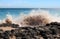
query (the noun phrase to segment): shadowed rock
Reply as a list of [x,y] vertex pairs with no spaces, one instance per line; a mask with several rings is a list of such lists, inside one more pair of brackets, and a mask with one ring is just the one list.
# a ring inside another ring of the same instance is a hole
[[[30,27],[31,26],[25,27],[19,27],[15,29],[8,31],[4,31],[4,33],[1,29],[0,32],[0,38],[7,39],[9,39],[9,37],[13,38],[14,35],[16,38],[16,39],[55,39],[60,37],[59,34],[60,36],[60,27],[59,29],[60,25],[59,27],[60,23],[56,22],[52,22],[43,26],[39,26],[35,27],[34,26]],[[12,24],[12,26],[16,26],[18,25]],[[10,25],[11,25],[11,24],[10,23]],[[41,38],[41,37],[42,37],[43,38]]]
[[0,27],[11,27],[16,28],[20,26],[17,24],[11,23],[13,22],[8,19],[7,20],[6,18],[5,23],[0,24]]

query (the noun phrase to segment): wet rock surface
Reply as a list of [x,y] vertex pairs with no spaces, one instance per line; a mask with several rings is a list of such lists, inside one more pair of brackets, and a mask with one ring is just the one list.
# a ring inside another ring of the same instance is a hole
[[[35,26],[37,27],[32,26],[32,27],[29,26],[25,27],[27,26],[23,27],[19,27],[19,25],[15,24],[17,25],[13,24],[10,24],[8,25],[7,23],[8,27],[9,25],[11,26],[12,25],[12,28],[15,28],[15,29],[4,31],[1,29],[0,30],[0,39],[60,39],[60,23],[56,22],[52,22],[43,26]],[[2,24],[1,25],[0,23],[0,27],[4,27],[5,26],[6,27],[5,23],[4,26],[1,26]],[[17,28],[17,26],[18,26],[18,27]],[[14,27],[13,27],[13,26],[14,26]]]

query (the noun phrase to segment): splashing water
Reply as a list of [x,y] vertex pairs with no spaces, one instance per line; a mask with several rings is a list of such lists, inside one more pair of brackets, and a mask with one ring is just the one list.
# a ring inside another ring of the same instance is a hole
[[18,17],[14,18],[13,19],[12,15],[8,14],[6,15],[6,19],[0,20],[0,23],[4,23],[3,22],[5,23],[5,20],[8,19],[10,19],[8,20],[13,22],[11,23],[15,23],[21,25],[19,26],[26,25],[42,25],[52,22],[60,22],[60,15],[59,17],[55,15],[56,16],[51,15],[49,11],[43,10],[39,9],[41,10],[33,10],[28,14],[20,14]]

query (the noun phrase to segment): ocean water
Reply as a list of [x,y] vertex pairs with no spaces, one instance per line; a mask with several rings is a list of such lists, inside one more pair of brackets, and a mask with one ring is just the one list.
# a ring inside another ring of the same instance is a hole
[[6,14],[9,14],[13,16],[13,17],[16,16],[20,15],[22,13],[27,14],[32,10],[34,9],[32,8],[0,8],[0,19],[2,19],[6,18]]
[[[8,15],[8,13],[12,15],[19,15],[21,13],[27,14],[33,10],[38,10],[38,8],[0,8],[0,19],[2,16],[2,18],[6,16],[7,13]],[[50,8],[41,8],[41,10],[45,10],[50,12],[50,14],[57,14],[55,13],[60,14],[60,9]]]
[[[24,14],[28,14],[25,16],[29,17],[27,16],[35,15],[39,14],[37,15],[42,14],[43,15],[51,21],[59,21],[60,23],[60,9],[50,8],[0,8],[0,20],[4,20],[7,16],[9,18],[13,18],[13,20],[17,21],[18,21],[18,22],[22,20],[22,16],[23,18]],[[21,17],[20,14],[23,14]],[[19,19],[19,17],[20,17],[20,18]],[[16,19],[17,20],[15,20],[15,19]]]

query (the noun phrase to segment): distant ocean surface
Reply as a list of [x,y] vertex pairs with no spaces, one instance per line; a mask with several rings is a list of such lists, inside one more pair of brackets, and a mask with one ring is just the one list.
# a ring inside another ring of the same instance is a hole
[[[14,17],[20,15],[20,13],[28,14],[29,13],[33,10],[37,10],[39,8],[0,8],[0,19],[6,18],[6,14],[9,14],[13,16]],[[53,14],[58,13],[60,16],[60,9],[57,9],[45,8],[46,9],[42,8],[42,10],[45,10],[50,12],[48,13],[55,15]]]
[[0,8],[0,19],[2,19],[6,17],[6,14],[11,14],[9,15],[15,16],[19,15],[21,13],[27,14],[32,10],[34,9],[32,8]]

